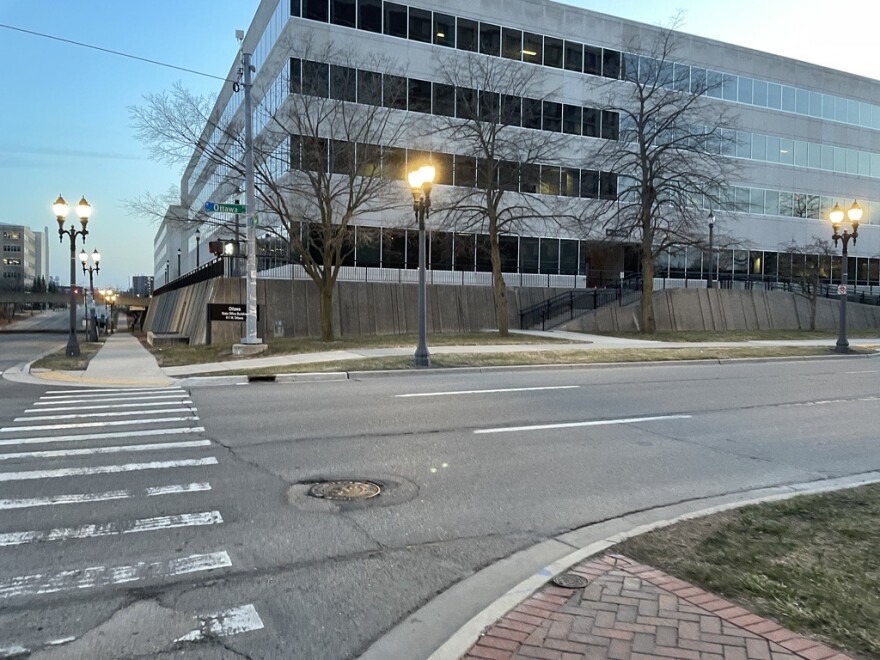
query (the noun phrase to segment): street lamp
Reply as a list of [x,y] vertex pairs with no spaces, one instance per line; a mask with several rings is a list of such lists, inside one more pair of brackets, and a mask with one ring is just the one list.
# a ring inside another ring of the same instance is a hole
[[89,341],[95,342],[98,340],[97,327],[97,322],[95,306],[95,295],[93,281],[94,274],[100,271],[100,253],[95,248],[91,256],[94,266],[86,266],[89,256],[84,250],[80,252],[79,258],[82,264],[83,274],[88,273],[89,277],[89,285],[92,302],[91,312],[87,321]]
[[165,272],[165,284],[168,284],[169,280],[169,266],[170,262],[169,259],[166,259]]
[[845,354],[849,352],[849,346],[846,329],[846,306],[848,293],[847,289],[848,277],[848,243],[851,238],[854,246],[857,240],[859,223],[863,214],[863,210],[855,200],[845,214],[852,228],[852,233],[845,229],[841,235],[840,230],[844,218],[844,212],[836,202],[830,214],[833,231],[832,239],[836,248],[839,239],[842,243],[841,281],[838,291],[840,295],[839,316],[839,334],[835,349],[836,353]]
[[418,344],[414,356],[414,367],[430,367],[430,358],[426,342],[426,303],[425,280],[425,255],[426,251],[425,236],[425,219],[429,213],[432,184],[435,177],[435,168],[430,165],[425,165],[408,173],[408,179],[413,195],[413,207],[419,227],[419,259],[418,298],[419,328]]
[[177,277],[180,278],[182,274],[181,269],[181,250],[179,247],[177,250]]
[[75,357],[80,355],[80,350],[76,336],[76,301],[75,292],[76,270],[75,264],[77,260],[75,249],[77,236],[81,236],[84,242],[88,233],[87,226],[92,210],[86,199],[82,197],[75,209],[81,224],[81,229],[77,230],[73,223],[68,230],[64,229],[65,220],[69,212],[69,207],[61,195],[51,207],[58,223],[59,240],[63,243],[65,235],[70,239],[70,291],[69,332],[68,341],[65,353],[68,357]]
[[713,255],[714,257],[713,248],[713,244],[714,228],[716,217],[713,210],[711,210],[708,217],[709,235],[709,274],[707,288],[713,288]]
[[195,233],[196,243],[196,263],[197,269],[200,265],[200,258],[199,249],[201,236],[199,228],[197,228]]

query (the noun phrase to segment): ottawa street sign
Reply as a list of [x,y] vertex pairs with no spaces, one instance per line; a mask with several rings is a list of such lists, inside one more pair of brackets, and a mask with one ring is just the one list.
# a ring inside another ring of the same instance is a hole
[[205,203],[204,210],[209,213],[217,212],[245,214],[247,211],[246,205],[240,204],[222,203],[210,202],[211,201]]

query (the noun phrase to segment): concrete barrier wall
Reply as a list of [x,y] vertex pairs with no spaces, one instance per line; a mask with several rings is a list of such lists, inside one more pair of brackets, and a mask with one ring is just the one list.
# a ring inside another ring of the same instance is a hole
[[[707,289],[669,289],[654,294],[654,310],[657,330],[666,331],[689,330],[717,330],[721,331],[779,329],[809,329],[809,300],[804,296],[787,292]],[[640,307],[638,302],[629,305],[605,307],[562,325],[559,329],[584,332],[639,332]],[[880,328],[880,307],[847,302],[847,327],[855,329]],[[831,330],[838,328],[839,300],[820,298],[817,302],[816,329]]]
[[[418,288],[416,284],[394,283],[337,282],[333,300],[334,331],[342,337],[414,333],[418,332]],[[204,344],[206,340],[206,315],[208,303],[240,303],[245,300],[245,285],[242,279],[217,278],[153,297],[143,328],[155,334],[177,334],[188,337],[191,344]],[[262,337],[320,337],[320,298],[315,284],[306,280],[258,280],[257,295],[259,309],[258,334]],[[429,333],[461,333],[497,328],[493,291],[491,287],[447,285],[427,285],[426,324]],[[508,288],[509,327],[518,328],[520,310],[564,291],[556,288]],[[212,322],[211,327],[211,343],[232,343],[240,340],[245,330],[243,322]]]

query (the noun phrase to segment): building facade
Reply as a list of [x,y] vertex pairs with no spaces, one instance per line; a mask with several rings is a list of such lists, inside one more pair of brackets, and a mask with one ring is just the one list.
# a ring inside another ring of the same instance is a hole
[[136,275],[132,277],[132,283],[131,292],[134,296],[143,297],[147,297],[151,296],[153,291],[154,277],[145,275]]
[[[563,134],[567,145],[527,178],[523,169],[510,185],[513,192],[572,198],[588,209],[617,195],[617,172],[603,172],[590,159],[604,141],[620,139],[619,117],[602,110],[609,88],[629,86],[628,77],[651,63],[633,51],[632,44],[655,42],[661,32],[654,27],[544,0],[446,0],[439,12],[430,0],[263,0],[241,46],[254,57],[253,118],[256,140],[267,153],[272,176],[280,179],[307,167],[294,139],[273,129],[272,117],[283,117],[293,93],[341,98],[353,103],[390,104],[409,129],[396,144],[377,145],[402,165],[429,156],[438,166],[437,199],[459,186],[479,187],[473,162],[456,151],[456,144],[428,134],[439,117],[455,119],[461,98],[481,91],[449,86],[437,63],[473,53],[537,69],[543,94],[510,98],[517,108],[513,121],[524,129]],[[847,206],[857,199],[864,210],[858,243],[850,246],[849,281],[864,286],[880,286],[880,87],[878,81],[724,43],[679,33],[674,62],[669,62],[671,81],[685,90],[706,86],[706,102],[733,111],[738,117],[716,148],[736,166],[736,182],[715,195],[718,202],[694,201],[717,216],[716,230],[731,245],[717,251],[714,268],[725,278],[790,279],[810,261],[818,264],[825,279],[840,278],[840,257],[799,253],[789,247],[831,237],[828,213],[835,203]],[[559,286],[597,284],[638,268],[636,249],[625,240],[612,243],[600,232],[536,221],[502,240],[502,262],[513,283]],[[232,201],[243,187],[240,175],[207,155],[224,148],[224,128],[241,123],[243,94],[239,85],[226,84],[220,89],[212,117],[220,128],[209,124],[203,134],[206,150],[194,153],[181,181],[181,204],[168,215],[199,221],[206,201]],[[353,279],[363,279],[363,269],[412,270],[417,260],[407,185],[400,181],[401,207],[357,218],[353,253],[345,259]],[[448,282],[477,283],[490,268],[485,235],[471,228],[459,231],[436,215],[429,219],[428,265],[440,281],[452,272]],[[178,274],[174,250],[181,249],[183,273],[206,260],[209,240],[228,238],[228,229],[201,227],[201,243],[195,239],[197,223],[165,221],[156,237],[155,276],[160,283]],[[656,266],[657,276],[706,278],[710,261],[704,249],[684,246],[669,250]],[[407,93],[392,101],[363,94],[360,83],[377,77],[402,84]],[[383,53],[393,64],[390,71],[369,71],[368,54]],[[332,134],[327,133],[328,167],[332,168]],[[276,272],[271,259],[261,259],[261,270]],[[237,80],[240,62],[233,62],[228,79]],[[262,215],[262,225],[273,225],[271,214]]]
[[49,280],[48,267],[48,229],[44,228],[43,232],[34,232],[31,228],[21,225],[0,224],[0,249],[2,249],[2,275],[0,275],[0,288],[22,291],[31,291],[36,281]]

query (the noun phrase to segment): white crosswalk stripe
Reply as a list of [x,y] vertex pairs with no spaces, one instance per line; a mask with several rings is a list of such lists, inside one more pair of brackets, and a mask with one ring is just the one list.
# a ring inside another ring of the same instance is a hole
[[[26,558],[20,575],[11,575],[0,560],[0,601],[37,599],[49,594],[125,588],[147,583],[151,585],[231,568],[233,560],[225,549],[216,546],[217,533],[208,532],[226,526],[221,507],[205,506],[215,491],[205,479],[142,482],[165,473],[185,476],[219,465],[214,442],[206,437],[190,394],[181,388],[107,388],[99,390],[51,390],[0,430],[0,507],[0,556]],[[264,624],[252,603],[195,617],[191,633],[166,643],[199,641],[207,637],[223,637],[262,629]],[[162,534],[173,534],[174,544],[191,548],[185,557],[169,555],[149,539],[163,539]],[[7,653],[31,653],[36,649],[17,646],[0,631],[0,657]],[[41,642],[37,648],[70,643],[75,637]],[[116,557],[116,561],[96,562],[83,557]],[[27,520],[16,530],[12,520]],[[71,544],[82,548],[77,551],[63,550]],[[104,547],[125,536],[126,542]],[[142,455],[144,460],[132,461],[133,454]],[[75,556],[88,565],[76,566]],[[5,494],[16,487],[15,498]]]

